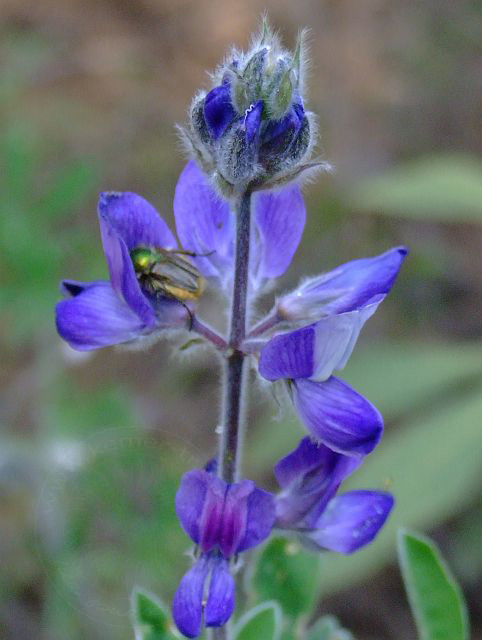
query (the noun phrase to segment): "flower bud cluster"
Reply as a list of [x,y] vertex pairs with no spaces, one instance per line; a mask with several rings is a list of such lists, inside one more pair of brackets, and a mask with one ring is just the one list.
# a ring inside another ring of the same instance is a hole
[[216,184],[222,193],[229,195],[236,189],[251,183],[261,186],[283,184],[302,172],[316,137],[313,116],[304,109],[303,82],[305,62],[303,33],[299,36],[295,52],[289,52],[282,48],[276,36],[265,23],[261,32],[247,53],[233,51],[213,76],[214,86],[208,93],[202,92],[195,97],[190,110],[189,130],[183,132],[196,159],[205,172],[214,175]]

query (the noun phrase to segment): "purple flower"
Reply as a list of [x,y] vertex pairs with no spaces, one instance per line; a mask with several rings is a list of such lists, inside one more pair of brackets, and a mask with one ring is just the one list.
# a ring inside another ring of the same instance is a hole
[[334,497],[342,481],[360,465],[361,461],[336,453],[325,446],[317,444],[308,438],[303,438],[297,448],[278,462],[275,468],[275,474],[282,491],[276,498],[276,527],[297,532],[306,543],[317,548],[335,551],[345,554],[350,554],[372,541],[385,522],[394,504],[393,496],[386,492],[367,490],[356,490]]
[[240,132],[247,146],[252,145],[258,140],[262,113],[263,109],[263,100],[258,100],[251,104],[242,114],[237,112],[231,101],[231,84],[229,80],[214,88],[208,93],[204,99],[204,117],[209,133],[214,141],[218,140],[226,132],[228,128],[235,129]]
[[[203,274],[213,279],[229,295],[232,281],[234,258],[235,218],[227,200],[221,200],[196,164],[191,160],[183,170],[178,181],[174,199],[174,211],[179,238],[184,248],[201,255],[193,260]],[[256,294],[272,279],[281,276],[289,266],[301,239],[306,219],[306,212],[303,197],[298,185],[291,185],[274,192],[258,192],[253,195],[253,217],[252,244],[250,258],[250,283],[251,293]]]
[[336,451],[351,455],[362,455],[371,452],[380,439],[383,428],[382,416],[374,406],[343,381],[331,375],[333,370],[344,366],[352,350],[363,321],[373,313],[378,303],[374,303],[362,311],[326,317],[313,325],[273,337],[261,350],[259,365],[259,373],[268,380],[286,379],[294,406],[312,436]]
[[[174,596],[173,605],[173,617],[179,629],[185,636],[193,638],[200,634],[204,614],[204,625],[208,627],[223,626],[234,610],[234,581],[229,570],[229,559],[239,553],[260,544],[271,532],[275,519],[275,503],[272,494],[257,488],[253,482],[246,480],[229,485],[218,477],[204,470],[193,470],[183,476],[176,498],[176,512],[183,528],[199,548],[200,555],[193,566],[183,577]],[[207,599],[203,605],[204,595],[207,591]]]
[[203,109],[204,113],[204,118],[211,137],[216,140],[221,136],[229,125],[236,117],[236,113],[231,101],[231,88],[229,83],[226,82],[220,86],[216,87],[209,92],[204,99]]
[[72,297],[58,303],[56,309],[56,321],[59,334],[74,348],[83,351],[133,341],[165,328],[187,326],[189,313],[186,307],[173,298],[163,296],[154,298],[142,289],[135,272],[130,252],[139,247],[173,250],[177,248],[177,243],[172,233],[153,207],[139,195],[127,192],[121,193],[108,192],[100,194],[98,214],[103,245],[111,281],[80,282],[68,280],[62,282],[62,291]]
[[382,294],[386,295],[392,287],[408,251],[406,247],[395,247],[377,256],[350,261],[326,273],[305,280],[293,291],[280,297],[277,301],[276,310],[281,319],[300,322],[313,322],[324,316],[348,312],[356,310],[367,304],[373,298]]
[[259,372],[265,378],[271,381],[286,379],[294,405],[311,434],[334,450],[349,455],[364,455],[373,450],[382,435],[383,423],[381,415],[375,407],[343,381],[333,376],[333,372],[344,368],[352,352],[364,323],[371,317],[393,284],[406,252],[404,248],[397,248],[376,257],[348,263],[329,273],[310,280],[278,301],[278,315],[294,322],[310,319],[316,321],[302,328],[272,337],[260,351]]
[[[154,208],[144,198],[132,193],[101,193],[98,210],[103,246],[110,273],[110,281],[79,282],[70,280],[62,281],[62,291],[70,297],[58,303],[56,313],[58,333],[76,350],[89,350],[138,340],[169,328],[186,327],[190,324],[190,313],[185,304],[168,295],[154,295],[141,284],[135,271],[131,253],[137,248],[174,251],[178,248],[176,239]],[[235,219],[227,201],[219,198],[195,163],[190,161],[182,172],[176,188],[174,207],[177,230],[184,250],[198,254],[190,259],[203,276],[229,294],[234,266],[234,249]],[[275,192],[258,192],[253,197],[253,239],[251,255],[251,293],[259,293],[271,279],[282,275],[288,267],[300,241],[306,218],[304,202],[299,187],[292,185]]]
[[[266,128],[264,129],[258,154],[259,160],[270,172],[274,172],[290,164],[290,155],[294,159],[303,155],[309,145],[309,124],[301,98],[298,97],[284,117],[278,120],[273,120],[267,123]],[[300,152],[298,148],[300,144],[302,148]]]

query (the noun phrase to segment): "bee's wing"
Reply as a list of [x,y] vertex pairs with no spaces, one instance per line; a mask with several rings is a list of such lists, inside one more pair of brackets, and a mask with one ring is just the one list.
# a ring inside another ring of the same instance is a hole
[[171,285],[176,287],[194,293],[198,292],[201,278],[199,273],[195,266],[186,259],[181,256],[166,252],[162,254],[163,260],[156,264],[152,271],[152,273]]

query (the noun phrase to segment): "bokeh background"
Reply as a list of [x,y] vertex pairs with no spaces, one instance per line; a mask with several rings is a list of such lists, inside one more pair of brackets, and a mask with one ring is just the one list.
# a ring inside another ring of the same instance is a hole
[[[121,640],[133,638],[127,613],[131,588],[138,582],[168,600],[188,563],[182,554],[189,547],[174,518],[173,500],[180,473],[203,463],[215,452],[219,371],[214,356],[174,355],[163,341],[144,353],[108,349],[85,357],[67,349],[55,333],[53,312],[61,276],[86,279],[106,277],[95,211],[99,190],[135,190],[149,199],[171,223],[173,191],[184,161],[173,126],[183,119],[194,91],[209,84],[205,70],[213,67],[231,43],[245,46],[264,9],[291,46],[300,27],[310,26],[312,61],[309,107],[319,115],[322,154],[337,170],[306,188],[309,218],[302,245],[280,287],[292,287],[303,273],[317,273],[350,259],[376,253],[401,243],[412,250],[393,292],[366,328],[344,377],[380,407],[387,421],[384,440],[349,486],[388,488],[397,496],[397,510],[375,544],[351,558],[328,556],[322,561],[319,613],[333,612],[360,640],[416,637],[395,559],[395,532],[400,524],[431,534],[439,544],[462,585],[469,604],[475,640],[482,638],[482,463],[482,164],[480,158],[482,12],[477,0],[302,0],[240,1],[228,0],[2,0],[0,7],[0,559],[0,639],[5,640]],[[271,466],[303,433],[290,412],[273,419],[277,407],[253,385],[246,450],[246,471],[268,488],[274,488]],[[219,323],[218,300],[209,296],[203,301],[206,318]]]

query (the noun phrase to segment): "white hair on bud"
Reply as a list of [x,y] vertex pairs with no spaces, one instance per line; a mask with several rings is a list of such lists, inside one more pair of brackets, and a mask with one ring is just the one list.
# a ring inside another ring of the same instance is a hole
[[310,30],[307,26],[299,31],[297,41],[296,49],[295,53],[298,57],[297,72],[298,70],[298,84],[301,95],[306,96],[307,94],[307,82],[308,76],[311,66],[311,61],[309,54],[310,44],[309,46]]

